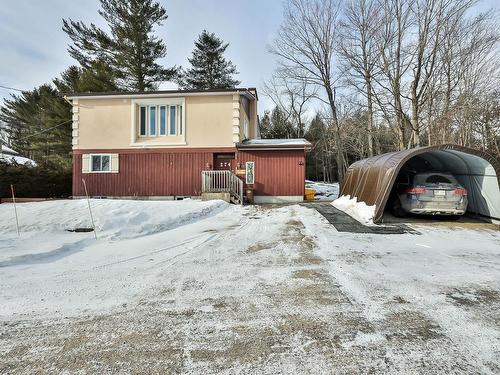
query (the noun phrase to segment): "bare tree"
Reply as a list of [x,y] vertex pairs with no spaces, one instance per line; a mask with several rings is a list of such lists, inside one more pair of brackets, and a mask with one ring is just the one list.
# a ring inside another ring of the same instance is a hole
[[272,100],[274,104],[286,114],[286,121],[291,121],[295,128],[298,137],[303,137],[305,133],[305,129],[307,108],[307,103],[316,96],[316,90],[312,90],[311,86],[306,80],[302,78],[295,82],[287,76],[285,72],[277,70],[271,78],[271,79],[264,83],[263,88],[263,93]]
[[373,97],[373,77],[376,73],[380,52],[376,45],[376,38],[380,34],[382,24],[381,15],[381,8],[378,0],[352,0],[347,2],[343,12],[343,19],[341,23],[341,30],[338,40],[338,49],[349,83],[365,96],[367,101],[367,133],[368,155],[373,157],[374,100]]
[[340,3],[335,0],[291,0],[285,5],[284,20],[278,32],[278,36],[270,49],[278,58],[282,69],[288,72],[289,77],[298,80],[304,80],[309,83],[324,88],[326,99],[321,96],[316,97],[329,106],[331,123],[333,127],[336,147],[336,157],[338,180],[342,182],[345,170],[343,150],[342,137],[337,114],[336,95],[336,84],[334,56],[336,39],[335,34],[338,26],[340,7]]
[[407,37],[412,24],[410,8],[407,0],[381,0],[382,26],[377,41],[380,57],[377,64],[382,74],[380,78],[373,77],[377,84],[377,90],[375,98],[381,110],[386,118],[391,119],[391,111],[395,118],[395,127],[397,134],[397,146],[399,150],[404,149],[406,145],[407,132],[409,125],[409,119],[404,109],[402,93],[403,89],[403,79],[409,68],[409,62],[410,58],[406,52],[407,48]]

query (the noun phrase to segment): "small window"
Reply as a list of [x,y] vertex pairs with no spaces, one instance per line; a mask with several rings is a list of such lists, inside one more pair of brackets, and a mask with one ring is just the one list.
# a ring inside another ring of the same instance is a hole
[[92,169],[90,169],[94,172],[105,172],[110,171],[111,162],[110,157],[110,155],[92,155],[91,158],[91,165]]
[[142,136],[146,136],[146,108],[145,106],[141,106],[140,109],[140,120],[139,118],[140,126],[140,135]]
[[176,133],[176,106],[170,106],[170,135],[175,135]]
[[431,175],[426,179],[426,183],[452,183],[449,179],[441,175]]
[[156,106],[151,106],[150,109],[150,116],[149,120],[150,124],[149,133],[150,136],[156,136]]
[[166,107],[164,106],[160,106],[159,108],[160,120],[159,118],[160,124],[160,132],[159,130],[160,135],[166,135]]
[[247,116],[245,114],[244,119],[244,135],[245,139],[248,139],[249,137],[249,121]]

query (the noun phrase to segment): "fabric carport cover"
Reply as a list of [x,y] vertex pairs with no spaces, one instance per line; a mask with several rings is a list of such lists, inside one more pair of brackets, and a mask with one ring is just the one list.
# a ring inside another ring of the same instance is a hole
[[373,221],[379,222],[382,216],[397,175],[407,162],[418,161],[428,166],[429,171],[451,172],[468,192],[468,211],[476,213],[491,218],[500,219],[500,162],[498,158],[481,151],[451,144],[443,144],[388,153],[361,160],[354,163],[348,168],[341,190],[341,195],[349,195],[367,204],[376,206]]

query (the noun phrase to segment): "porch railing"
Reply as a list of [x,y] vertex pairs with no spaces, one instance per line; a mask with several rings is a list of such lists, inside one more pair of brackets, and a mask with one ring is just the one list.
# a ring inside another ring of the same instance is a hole
[[209,171],[202,171],[202,192],[210,193],[213,192],[229,192],[232,197],[236,199],[238,204],[243,204],[243,181],[235,175],[235,174],[228,170],[213,170]]

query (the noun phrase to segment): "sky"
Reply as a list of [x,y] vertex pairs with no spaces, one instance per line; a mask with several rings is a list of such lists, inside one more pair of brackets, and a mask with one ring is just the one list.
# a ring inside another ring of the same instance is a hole
[[[166,66],[181,65],[186,67],[194,45],[194,41],[203,29],[213,32],[230,45],[226,51],[226,55],[237,67],[242,86],[262,88],[262,83],[271,76],[275,67],[275,57],[266,50],[274,38],[282,19],[282,0],[160,0],[166,9],[169,16],[164,25],[157,28],[155,33],[167,43],[167,57],[160,62]],[[106,25],[98,14],[99,0],[0,0],[0,85],[26,90],[50,81],[74,62],[66,51],[70,40],[62,30],[62,18],[69,18],[87,23],[93,22],[102,28]],[[483,0],[476,9],[483,10],[490,8],[500,9],[500,0]],[[259,112],[272,108],[272,102],[260,94]],[[0,88],[0,99],[8,97],[11,91]],[[164,84],[162,88],[170,88],[173,86]]]
[[[230,45],[226,51],[226,57],[234,63],[240,73],[237,77],[241,82],[242,87],[261,87],[264,80],[269,78],[274,70],[275,58],[267,52],[267,45],[271,43],[282,20],[282,0],[159,0],[167,10],[168,18],[163,25],[156,29],[156,34],[164,40],[167,46],[167,57],[159,61],[166,66],[188,66],[187,58],[191,56],[195,40],[204,29],[214,33]],[[105,24],[97,12],[99,8],[99,0],[71,0],[0,0],[0,85],[26,90],[50,81],[75,62],[66,51],[70,40],[62,30],[62,18],[69,18],[87,23],[93,22],[104,29]],[[260,111],[271,106],[271,102],[260,95]],[[14,92],[0,88],[0,100],[7,97]],[[171,84],[166,84],[161,88],[172,88]]]

